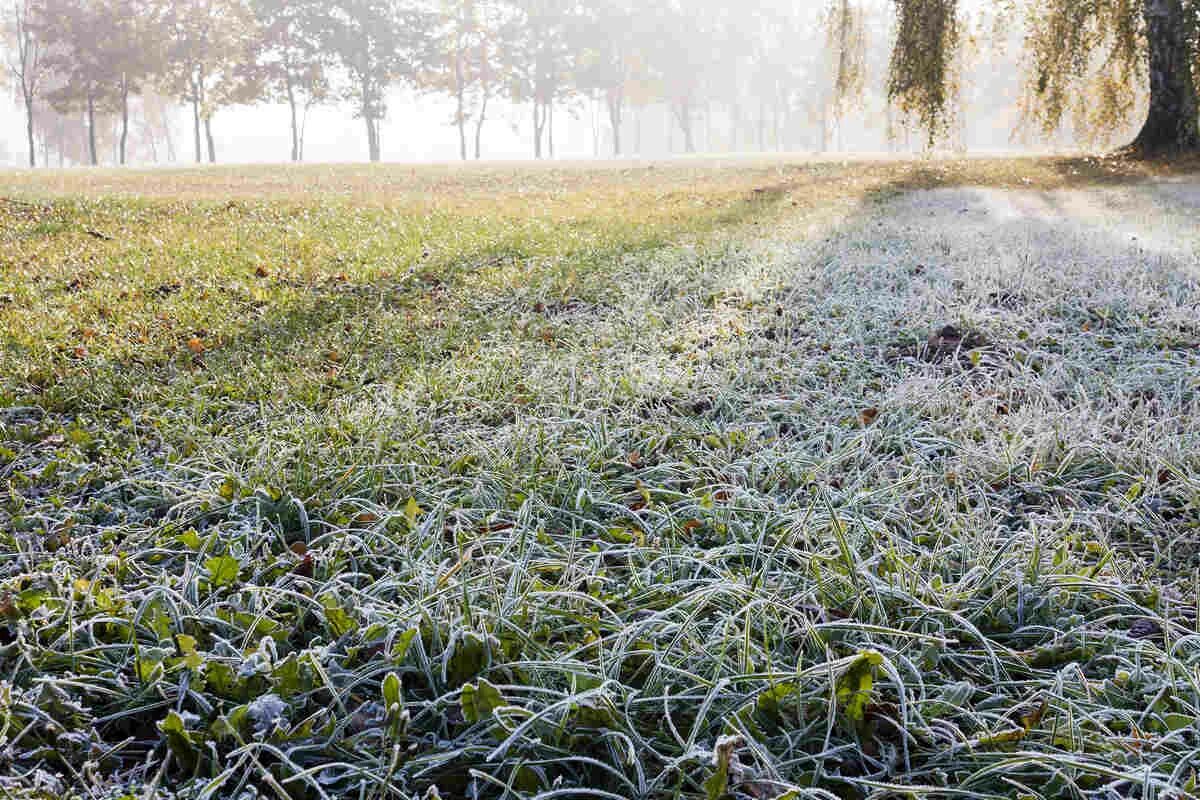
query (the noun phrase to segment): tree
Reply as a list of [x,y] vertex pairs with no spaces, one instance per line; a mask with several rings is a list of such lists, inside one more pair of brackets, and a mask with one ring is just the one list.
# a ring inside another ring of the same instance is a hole
[[216,150],[212,130],[212,119],[221,107],[252,101],[260,94],[260,87],[253,72],[243,66],[256,60],[259,40],[254,16],[240,0],[158,0],[163,6],[163,23],[166,30],[166,51],[168,68],[164,72],[166,88],[192,107],[196,163],[203,162],[202,129],[210,163],[216,161]]
[[310,0],[252,0],[252,9],[257,19],[261,40],[257,60],[246,67],[254,74],[253,81],[260,83],[266,91],[266,100],[286,103],[290,111],[291,161],[303,161],[305,123],[308,112],[314,104],[324,101],[329,96],[328,61],[321,48],[318,17],[324,12],[324,5]]
[[35,14],[34,0],[13,0],[4,28],[8,45],[6,49],[8,53],[7,67],[20,92],[25,111],[28,154],[28,163],[31,168],[36,166],[35,126],[35,103],[39,95],[45,66],[43,60],[44,51],[41,40],[34,33],[33,19]]
[[[1125,152],[1138,157],[1165,157],[1200,151],[1200,117],[1196,77],[1200,69],[1198,34],[1200,30],[1200,4],[1189,0],[1048,0],[1028,5],[1032,31],[1029,41],[1033,65],[1032,83],[1037,102],[1036,112],[1047,131],[1056,128],[1071,105],[1096,100],[1084,90],[1089,65],[1097,59],[1127,83],[1145,79],[1148,96],[1148,114],[1139,134]],[[943,125],[953,82],[952,57],[959,40],[958,0],[898,0],[899,24],[892,64],[889,93],[902,109],[916,115],[932,136]],[[1110,103],[1120,102],[1118,93],[1106,93],[1099,100]]]
[[598,92],[603,98],[613,138],[613,155],[619,157],[622,153],[621,132],[627,95],[632,84],[644,70],[645,61],[641,56],[634,10],[625,0],[590,0],[583,5],[581,25],[576,28],[580,33],[574,70],[576,84],[581,90]]
[[442,0],[436,24],[435,51],[422,82],[429,87],[449,94],[455,102],[454,124],[458,133],[460,157],[467,161],[469,151],[467,125],[474,121],[474,157],[481,158],[482,132],[490,103],[502,85],[504,77],[502,53],[509,48],[515,32],[511,10],[497,0]]
[[866,55],[865,16],[864,10],[848,0],[837,0],[827,19],[827,49],[831,62],[831,90],[827,104],[828,109],[832,111],[833,119],[839,135],[839,147],[842,119],[848,109],[861,102],[866,82]]
[[84,113],[87,127],[88,163],[94,166],[98,164],[97,132],[97,113],[111,97],[114,76],[111,63],[104,50],[105,36],[97,35],[110,21],[101,6],[84,0],[43,0],[34,7],[35,15],[29,22],[36,37],[46,45],[44,64],[55,78],[55,87],[47,93],[47,100],[55,111],[64,114],[80,111]]
[[126,164],[130,124],[130,96],[140,92],[144,83],[163,68],[163,36],[161,8],[145,0],[108,0],[102,5],[103,29],[97,32],[101,39],[102,57],[106,64],[106,70],[113,78],[114,101],[121,117],[118,158],[120,164]]
[[431,29],[433,19],[425,9],[404,5],[398,0],[336,0],[323,15],[317,35],[323,46],[337,61],[348,77],[342,96],[354,105],[356,116],[363,121],[366,131],[370,162],[381,160],[381,124],[387,113],[387,90],[399,80],[415,81],[420,66],[429,55],[425,48],[429,40],[426,35]]
[[656,74],[666,102],[675,121],[683,134],[685,151],[690,154],[696,151],[694,125],[706,71],[711,65],[711,54],[714,50],[709,30],[697,15],[675,3],[665,4],[647,13],[653,15],[650,21],[658,44],[651,55],[650,66]]
[[571,31],[579,24],[578,9],[575,5],[557,0],[509,0],[516,17],[515,24],[518,35],[509,42],[504,61],[506,70],[512,83],[512,96],[518,102],[532,100],[534,157],[540,159],[544,154],[543,142],[547,140],[549,157],[555,157],[553,117],[556,102],[570,96]]

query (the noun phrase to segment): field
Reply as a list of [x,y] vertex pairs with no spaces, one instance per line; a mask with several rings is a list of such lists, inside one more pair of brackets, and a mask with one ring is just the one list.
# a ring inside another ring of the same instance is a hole
[[808,162],[759,161],[535,167],[332,167],[0,173],[0,792],[13,797],[546,798],[1179,798],[1195,796],[1200,753],[1200,174],[1087,160]]

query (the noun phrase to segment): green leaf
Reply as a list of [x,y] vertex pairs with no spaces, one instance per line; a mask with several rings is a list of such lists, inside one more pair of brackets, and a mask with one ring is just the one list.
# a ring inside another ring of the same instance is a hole
[[299,660],[295,654],[291,654],[273,668],[271,672],[272,684],[277,694],[282,698],[286,699],[312,688],[303,671]]
[[402,707],[403,703],[402,690],[402,686],[400,676],[394,672],[390,672],[384,678],[382,682],[382,694],[384,707],[391,713],[394,708]]
[[203,543],[201,538],[195,529],[190,529],[177,536],[177,541],[184,546],[192,550],[199,550]]
[[473,724],[492,716],[495,709],[504,705],[505,701],[499,690],[493,685],[484,679],[480,679],[478,685],[470,683],[464,684],[462,688],[461,702],[463,714],[467,721]]
[[418,632],[417,628],[410,628],[398,637],[392,649],[391,657],[394,662],[399,663],[403,662]]
[[358,622],[347,611],[343,609],[335,598],[326,596],[321,601],[325,611],[326,622],[335,636],[340,637],[353,632],[358,629]]
[[482,673],[490,661],[489,644],[482,636],[470,631],[460,631],[453,638],[444,657],[443,673],[449,688],[461,687],[468,681]]
[[1197,725],[1197,718],[1193,715],[1174,713],[1170,713],[1163,716],[1163,721],[1169,731],[1175,732]]
[[194,637],[184,634],[177,634],[175,638],[178,649],[183,658],[183,662],[188,668],[194,672],[199,670],[203,664],[203,659],[197,651],[197,641]]
[[719,800],[728,793],[731,766],[736,749],[744,744],[740,736],[727,736],[718,740],[714,749],[714,772],[703,784],[707,800]]
[[862,652],[836,681],[836,693],[838,704],[849,719],[857,723],[864,721],[866,708],[869,703],[878,667],[883,663],[883,656],[873,649]]
[[179,762],[186,767],[190,768],[196,764],[198,756],[196,745],[184,719],[178,712],[172,711],[157,725],[166,740],[169,749]]
[[410,497],[405,507],[405,517],[410,527],[415,526],[417,519],[422,512],[421,508],[413,497]]
[[231,556],[218,556],[207,559],[205,563],[205,568],[208,573],[210,582],[213,586],[220,587],[230,585],[236,581],[240,572],[241,564],[237,559]]
[[238,493],[240,487],[236,478],[231,477],[227,477],[223,482],[218,489],[218,493],[221,498],[228,501],[232,500]]
[[164,671],[161,659],[151,656],[136,659],[134,666],[138,678],[141,683],[148,684],[152,684],[158,681],[162,676]]

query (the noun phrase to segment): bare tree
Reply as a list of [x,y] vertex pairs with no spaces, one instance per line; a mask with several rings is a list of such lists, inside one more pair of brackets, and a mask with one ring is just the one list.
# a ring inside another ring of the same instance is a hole
[[14,0],[4,29],[11,45],[8,49],[7,66],[21,94],[26,116],[26,136],[28,152],[28,161],[31,168],[36,166],[35,125],[35,103],[39,95],[44,68],[42,44],[30,24],[34,0]]

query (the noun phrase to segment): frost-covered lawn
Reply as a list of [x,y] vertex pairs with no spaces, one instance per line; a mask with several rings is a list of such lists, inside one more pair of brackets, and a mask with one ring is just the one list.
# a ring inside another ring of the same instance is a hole
[[0,788],[11,795],[361,797],[503,798],[1189,797],[1200,759],[1200,179],[1186,173],[1071,161],[804,164],[702,161],[608,167],[334,168],[1,174],[0,292]]

